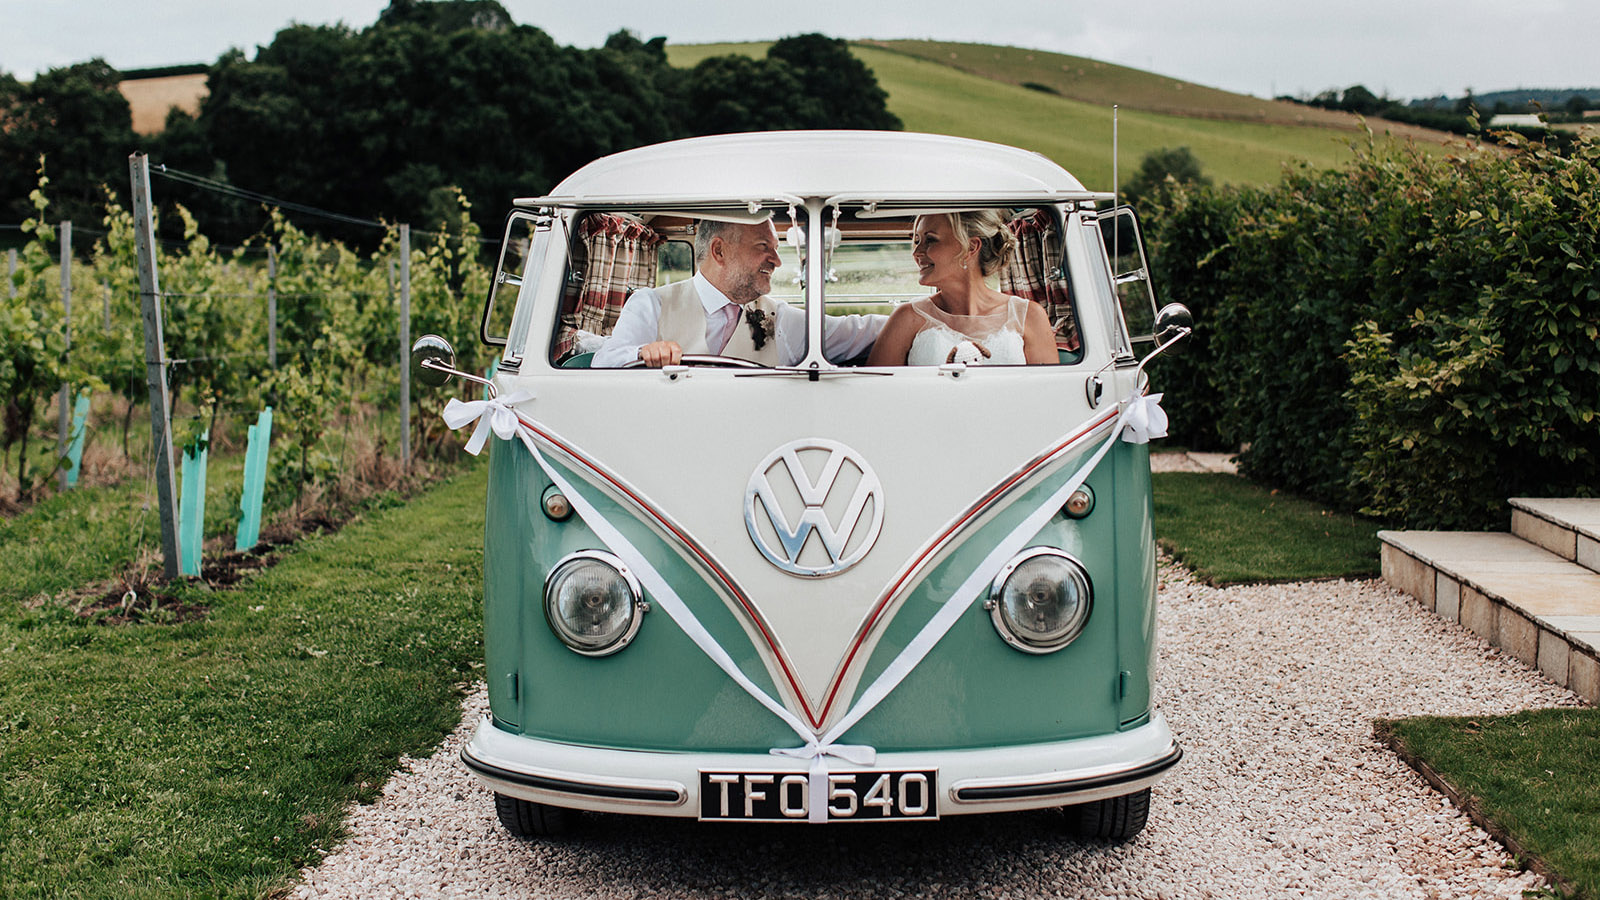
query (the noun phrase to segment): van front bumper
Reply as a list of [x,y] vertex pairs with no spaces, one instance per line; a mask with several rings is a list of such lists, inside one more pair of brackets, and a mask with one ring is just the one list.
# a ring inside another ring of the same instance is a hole
[[[1163,717],[1156,712],[1147,724],[1114,734],[1056,742],[971,750],[878,752],[873,766],[858,766],[839,760],[828,760],[834,771],[875,771],[937,770],[939,774],[939,816],[1022,810],[1079,804],[1136,792],[1154,784],[1183,756]],[[803,774],[808,770],[804,760],[757,753],[709,753],[615,750],[555,742],[511,734],[498,729],[486,715],[460,757],[486,787],[498,793],[553,806],[628,814],[697,818],[700,810],[699,788],[701,771]]]

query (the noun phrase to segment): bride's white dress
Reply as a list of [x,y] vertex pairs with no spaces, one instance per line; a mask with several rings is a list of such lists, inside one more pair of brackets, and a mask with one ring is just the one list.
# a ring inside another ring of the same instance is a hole
[[1025,364],[1023,330],[1028,300],[1009,296],[1007,306],[988,315],[964,316],[946,313],[927,298],[912,301],[911,308],[923,318],[923,328],[914,336],[907,358],[907,365],[940,365],[952,361],[962,361],[972,364]]

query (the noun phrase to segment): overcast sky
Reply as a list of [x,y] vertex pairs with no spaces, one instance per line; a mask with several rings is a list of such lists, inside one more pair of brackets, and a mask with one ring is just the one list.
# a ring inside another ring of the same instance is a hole
[[[834,0],[760,4],[744,0],[696,0],[677,3],[635,0],[501,0],[517,22],[541,27],[560,43],[594,47],[620,27],[682,43],[768,39],[811,31],[847,38],[929,38],[1015,45],[1087,56],[1256,96],[1311,93],[1361,83],[1377,93],[1403,99],[1528,87],[1600,87],[1600,0],[1180,0],[1123,0],[1114,3],[1071,0],[922,0],[910,3]],[[320,24],[341,21],[357,29],[372,23],[388,0],[146,0],[0,0],[0,69],[28,81],[39,71],[100,56],[120,69],[212,61],[231,46],[251,54],[289,22]]]

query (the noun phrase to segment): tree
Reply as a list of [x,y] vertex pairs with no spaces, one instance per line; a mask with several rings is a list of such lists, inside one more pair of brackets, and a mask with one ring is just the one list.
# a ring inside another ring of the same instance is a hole
[[394,0],[381,12],[375,27],[402,25],[417,26],[443,33],[465,30],[500,31],[513,27],[515,23],[503,6],[494,0],[439,0],[435,2],[423,2],[419,0]]
[[801,84],[791,67],[781,61],[757,60],[742,56],[721,56],[704,59],[690,71],[686,80],[685,107],[692,111],[690,132],[699,135],[808,127],[822,112],[813,107],[814,100],[804,95]]
[[1122,201],[1132,205],[1165,200],[1169,193],[1171,184],[1195,184],[1209,186],[1213,181],[1203,174],[1201,163],[1186,146],[1175,148],[1161,148],[1145,155],[1136,173],[1122,185]]
[[683,91],[688,131],[697,135],[763,130],[831,128],[852,129],[900,129],[902,123],[886,107],[887,96],[870,70],[850,53],[847,42],[817,34],[807,34],[776,41],[763,60],[740,56],[709,57],[688,73]]
[[[453,18],[397,14],[360,33],[341,26],[294,26],[283,31],[251,61],[235,50],[214,65],[199,124],[232,182],[260,192],[324,208],[415,222],[435,203],[436,190],[453,184],[464,191],[483,230],[498,231],[499,218],[514,197],[538,194],[593,158],[626,148],[681,136],[677,71],[668,66],[662,37],[645,42],[621,32],[595,51],[561,47],[539,29],[526,26],[442,29]],[[367,246],[378,237],[375,229],[334,233]]]
[[[575,57],[536,28],[440,31],[414,24],[391,24],[356,33],[341,26],[295,26],[284,30],[251,61],[235,50],[213,68],[199,122],[232,183],[318,207],[415,222],[436,188],[457,183],[485,215],[497,217],[513,196],[541,191],[573,166],[596,156],[592,124],[581,120],[593,102],[573,95]],[[373,228],[339,234],[367,244],[379,236]]]
[[768,49],[767,58],[787,63],[794,71],[806,96],[817,101],[806,111],[816,118],[790,127],[897,130],[903,127],[901,121],[886,108],[887,97],[871,70],[851,53],[847,41],[810,33],[778,40]]
[[1358,84],[1344,90],[1341,99],[1341,108],[1347,111],[1367,116],[1378,114],[1388,103],[1375,95],[1370,90]]
[[121,76],[102,59],[49,70],[27,86],[8,75],[0,76],[0,157],[0,217],[17,222],[35,213],[28,198],[34,186],[34,174],[43,156],[50,170],[52,216],[83,222],[98,221],[103,184],[127,182],[126,158],[139,144],[132,130],[130,106],[117,88]]

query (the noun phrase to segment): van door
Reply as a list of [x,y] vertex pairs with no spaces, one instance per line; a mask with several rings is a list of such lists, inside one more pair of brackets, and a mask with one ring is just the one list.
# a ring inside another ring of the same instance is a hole
[[1119,307],[1128,336],[1137,349],[1142,343],[1154,344],[1155,340],[1154,328],[1157,306],[1154,290],[1151,284],[1148,262],[1136,216],[1131,207],[1123,206],[1100,213],[1098,217],[1102,237],[1112,269]]

